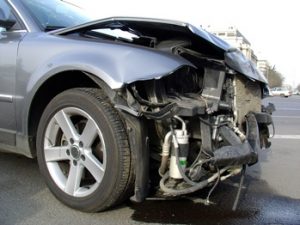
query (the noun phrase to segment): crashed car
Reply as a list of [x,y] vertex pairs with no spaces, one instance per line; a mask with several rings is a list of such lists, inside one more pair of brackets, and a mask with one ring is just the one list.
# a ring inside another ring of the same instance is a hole
[[129,198],[136,202],[141,202],[150,195],[159,195],[167,198],[187,195],[218,183],[232,176],[240,174],[246,167],[257,163],[259,149],[270,146],[268,125],[272,124],[271,111],[260,104],[267,88],[267,82],[252,63],[244,57],[240,51],[231,47],[225,42],[200,28],[183,22],[138,18],[114,18],[92,21],[72,5],[58,0],[0,0],[0,144],[0,150],[21,154],[32,158],[37,157],[40,170],[49,188],[58,200],[73,208],[89,212],[106,210]]

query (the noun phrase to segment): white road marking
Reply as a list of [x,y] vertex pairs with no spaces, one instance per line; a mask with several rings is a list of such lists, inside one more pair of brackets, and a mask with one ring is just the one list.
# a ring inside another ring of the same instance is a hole
[[274,116],[272,115],[273,118],[283,118],[296,119],[300,119],[300,116]]
[[275,139],[293,139],[300,140],[300,135],[276,135],[272,138]]
[[276,108],[276,110],[287,111],[300,111],[300,109],[298,108]]

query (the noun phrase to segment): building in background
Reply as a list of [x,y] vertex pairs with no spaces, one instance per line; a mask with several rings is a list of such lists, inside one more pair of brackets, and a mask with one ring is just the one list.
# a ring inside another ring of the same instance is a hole
[[264,75],[268,80],[269,76],[269,72],[271,68],[271,66],[269,62],[267,61],[269,60],[263,59],[259,59],[257,62],[257,66],[258,68]]

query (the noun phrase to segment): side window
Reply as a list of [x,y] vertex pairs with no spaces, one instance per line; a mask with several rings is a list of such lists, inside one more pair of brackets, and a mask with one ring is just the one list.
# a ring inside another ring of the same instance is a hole
[[[11,20],[16,21],[15,25],[12,27],[11,28],[9,31],[19,30],[22,29],[18,20],[14,14],[12,9],[11,8],[5,0],[0,0],[0,19],[3,20]],[[0,31],[6,31],[5,28],[0,28]]]

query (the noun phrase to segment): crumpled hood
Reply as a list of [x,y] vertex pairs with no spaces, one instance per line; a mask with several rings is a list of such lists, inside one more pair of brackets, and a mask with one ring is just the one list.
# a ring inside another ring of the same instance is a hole
[[200,27],[196,27],[188,23],[176,21],[144,18],[118,17],[113,17],[104,19],[92,21],[84,24],[68,28],[57,30],[50,33],[57,35],[65,35],[77,32],[88,30],[104,28],[110,28],[113,24],[122,23],[133,29],[140,30],[145,30],[154,34],[157,30],[157,33],[162,32],[176,32],[180,35],[184,34],[194,40],[199,41],[200,44],[210,46],[208,47],[224,55],[224,59],[227,66],[232,69],[246,76],[251,79],[259,81],[264,83],[268,83],[266,79],[260,72],[257,68],[256,65],[246,58],[238,49],[231,47],[228,43],[216,36],[206,31]]

